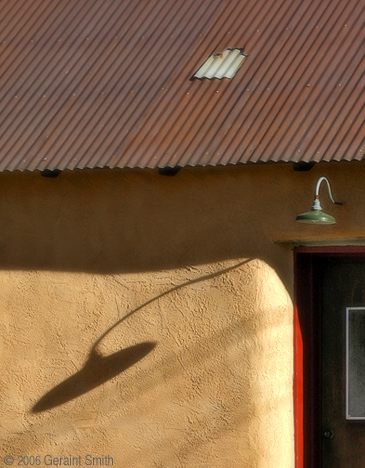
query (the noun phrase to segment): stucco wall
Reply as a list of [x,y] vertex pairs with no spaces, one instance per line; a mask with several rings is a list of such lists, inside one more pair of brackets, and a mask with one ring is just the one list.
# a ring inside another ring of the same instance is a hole
[[[103,170],[67,172],[52,180],[36,174],[0,174],[0,210],[2,222],[0,233],[0,322],[1,390],[0,411],[1,458],[12,454],[17,465],[19,456],[39,456],[40,466],[87,466],[114,461],[114,466],[140,468],[164,467],[225,468],[265,467],[286,468],[294,467],[292,393],[293,340],[292,327],[293,269],[291,243],[275,241],[360,236],[365,226],[362,182],[365,165],[355,163],[323,165],[305,173],[294,172],[291,166],[269,166],[186,169],[171,178],[150,170]],[[338,218],[338,225],[321,229],[295,224],[295,215],[310,208],[315,184],[320,174],[329,176],[335,197],[347,203],[344,207],[329,207],[323,194],[323,206]]]

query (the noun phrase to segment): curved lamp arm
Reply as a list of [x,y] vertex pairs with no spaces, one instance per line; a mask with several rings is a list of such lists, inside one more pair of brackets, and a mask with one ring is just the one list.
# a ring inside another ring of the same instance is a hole
[[334,204],[339,205],[343,205],[343,203],[339,202],[337,202],[333,199],[329,182],[326,177],[320,177],[317,183],[315,191],[315,198],[313,203],[312,210],[322,210],[322,209],[319,202],[319,189],[322,182],[323,181],[327,182],[328,191],[330,199]]

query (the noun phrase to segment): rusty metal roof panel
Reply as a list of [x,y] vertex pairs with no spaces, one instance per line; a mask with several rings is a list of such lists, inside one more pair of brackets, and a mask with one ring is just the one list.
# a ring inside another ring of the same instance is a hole
[[[150,167],[240,164],[262,162],[277,162],[361,160],[365,151],[365,6],[362,0],[303,0],[297,3],[290,0],[112,0],[105,2],[94,0],[32,0],[8,0],[1,3],[0,31],[0,170],[44,170],[104,167]],[[195,72],[212,56],[223,57],[226,51],[238,50],[246,57],[230,78],[191,80]]]

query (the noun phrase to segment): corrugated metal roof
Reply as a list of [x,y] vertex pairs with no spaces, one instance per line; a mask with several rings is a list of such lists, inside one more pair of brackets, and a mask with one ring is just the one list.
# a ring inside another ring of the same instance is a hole
[[[161,0],[31,0],[3,0],[0,9],[0,170],[44,170],[104,167],[153,167],[231,164],[254,162],[360,160],[365,153],[365,6],[363,0]],[[195,71],[212,54],[219,54],[228,49],[241,49],[248,57],[233,79],[211,80],[190,80]]]

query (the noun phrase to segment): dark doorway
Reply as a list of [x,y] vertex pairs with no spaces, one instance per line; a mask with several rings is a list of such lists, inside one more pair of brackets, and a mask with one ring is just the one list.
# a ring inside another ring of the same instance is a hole
[[[302,247],[295,250],[295,281],[296,297],[295,334],[295,382],[294,389],[295,411],[296,453],[296,468],[365,468],[365,420],[349,417],[347,409],[348,369],[353,369],[357,386],[355,404],[365,406],[365,358],[365,315],[360,308],[365,307],[365,247],[329,248],[312,248]],[[349,317],[353,317],[354,355],[353,361],[347,365],[348,338],[346,332]],[[362,326],[364,337],[360,337]],[[346,311],[353,311],[351,315]]]

